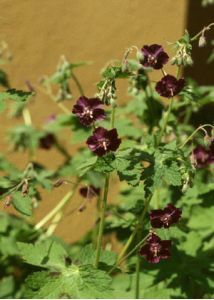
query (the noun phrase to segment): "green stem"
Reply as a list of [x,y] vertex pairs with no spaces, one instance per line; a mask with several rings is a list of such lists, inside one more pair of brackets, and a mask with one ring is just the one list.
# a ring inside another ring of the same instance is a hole
[[[139,289],[140,285],[140,272],[141,262],[138,252],[136,255],[136,279],[135,284],[136,282],[135,287],[135,298],[138,299],[140,298],[140,293]],[[143,220],[141,220],[143,219],[139,220],[139,229],[137,233],[137,237],[138,243],[141,241],[142,237],[142,231],[140,227],[142,227]]]
[[195,40],[200,36],[202,36],[200,35],[206,31],[210,30],[213,25],[214,27],[214,23],[210,23],[210,24],[206,26],[198,33],[190,39],[191,42]]
[[177,77],[178,80],[179,78],[181,73],[182,67],[180,66],[178,66],[177,73],[176,77]]
[[97,221],[99,219],[100,211],[100,203],[101,201],[100,196],[98,196],[97,201],[97,203],[95,213],[95,222],[94,227],[92,233],[92,243],[94,247],[96,247],[96,243],[98,234],[98,230]]
[[97,269],[98,267],[101,251],[102,243],[104,228],[105,218],[105,214],[107,205],[107,201],[109,186],[109,182],[110,174],[107,174],[106,176],[104,190],[103,198],[101,204],[101,212],[99,228],[97,243],[96,251],[95,266]]
[[115,116],[116,106],[114,106],[112,107],[111,120],[111,128],[114,128],[115,118]]
[[149,234],[145,236],[131,251],[125,256],[120,259],[112,268],[108,273],[109,274],[111,274],[117,267],[118,266],[124,261],[131,255],[144,243],[147,238],[148,238]]
[[139,296],[140,292],[139,290],[140,284],[140,271],[141,261],[139,256],[137,253],[136,268],[136,280],[135,284],[136,282],[135,289],[135,299],[139,299],[141,297]]
[[32,126],[32,120],[31,115],[29,109],[25,107],[22,112],[23,117],[25,125],[28,126]]
[[37,230],[41,228],[48,222],[57,214],[61,211],[73,196],[76,189],[79,183],[79,180],[78,180],[73,189],[74,190],[69,191],[55,207],[41,220],[35,225],[35,229]]
[[214,129],[214,125],[213,127],[211,124],[205,124],[200,126],[185,140],[183,144],[179,146],[180,149],[184,147],[193,137],[197,132],[205,127],[212,127],[210,128]]
[[[103,198],[101,203],[99,203],[101,212],[99,228],[97,240],[96,254],[95,263],[95,267],[98,268],[100,255],[101,251],[103,235],[104,230],[105,216],[106,209],[107,205],[107,201],[108,193],[109,188],[110,174],[106,174],[104,190]],[[112,107],[111,120],[111,128],[114,128],[116,106],[114,106]]]
[[57,139],[56,138],[55,145],[56,147],[59,152],[68,160],[70,160],[71,156],[70,155],[65,148],[61,145]]
[[72,73],[71,76],[75,83],[78,89],[81,96],[84,96],[84,92],[82,87],[79,81],[75,75],[76,74]]
[[170,100],[170,102],[167,112],[166,110],[166,115],[164,117],[163,126],[162,126],[160,134],[158,138],[157,143],[159,145],[166,129],[170,114],[172,110],[173,102],[173,96]]
[[118,257],[117,262],[121,261],[122,260],[124,255],[128,249],[135,237],[140,227],[143,222],[145,216],[148,209],[149,204],[152,197],[152,195],[151,195],[146,202],[145,205],[144,209],[139,219],[139,223],[137,225],[135,229],[132,233],[124,246],[121,251]]

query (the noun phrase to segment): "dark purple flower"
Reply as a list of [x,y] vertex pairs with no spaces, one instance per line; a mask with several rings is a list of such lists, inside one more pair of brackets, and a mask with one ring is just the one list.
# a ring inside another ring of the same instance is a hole
[[145,244],[145,245],[142,246],[139,252],[140,255],[145,257],[146,260],[151,263],[159,263],[161,259],[166,259],[170,257],[171,240],[161,240],[156,234],[152,233],[148,238]]
[[94,196],[98,196],[100,193],[100,188],[97,188],[92,185],[88,185],[90,186],[81,187],[79,190],[80,195],[85,198],[90,199],[94,197]]
[[173,224],[177,223],[179,221],[182,212],[181,209],[177,208],[173,205],[172,204],[168,204],[166,208],[162,210],[158,209],[159,210],[151,210],[150,215],[150,221],[153,228],[162,228],[160,227],[168,228]]
[[209,147],[210,159],[210,163],[214,163],[214,139],[212,139]]
[[142,46],[144,47],[140,50],[143,52],[144,58],[141,62],[142,65],[146,67],[151,67],[155,69],[161,69],[165,63],[166,64],[168,61],[169,57],[162,47],[163,46],[156,44],[155,44],[148,46],[149,45]]
[[78,116],[79,117],[79,121],[84,125],[87,126],[91,125],[94,121],[101,120],[105,118],[105,112],[101,107],[103,104],[101,100],[97,98],[93,98],[89,99],[83,96],[79,98],[76,103],[73,107],[72,112]]
[[51,133],[47,133],[45,136],[40,138],[39,140],[39,144],[40,148],[48,150],[54,145],[56,141],[55,136]]
[[170,75],[166,75],[158,82],[157,83],[155,89],[161,96],[165,97],[170,98],[178,94],[183,88],[185,83],[184,79],[179,79],[177,80],[174,76]]
[[116,151],[118,148],[121,142],[121,140],[118,136],[117,130],[115,128],[110,130],[108,130],[102,127],[98,127],[93,131],[93,135],[88,138],[86,142],[90,150],[96,154],[96,155],[101,156],[105,155],[107,152],[112,151]]
[[210,155],[208,150],[204,147],[201,145],[199,145],[193,150],[192,155],[192,159],[196,166],[197,167],[202,168],[207,166],[208,164],[209,166],[209,159]]
[[201,168],[205,167],[213,163],[214,163],[214,143],[212,140],[211,143],[208,149],[201,145],[199,145],[193,150],[191,158],[193,162],[196,166],[196,167]]

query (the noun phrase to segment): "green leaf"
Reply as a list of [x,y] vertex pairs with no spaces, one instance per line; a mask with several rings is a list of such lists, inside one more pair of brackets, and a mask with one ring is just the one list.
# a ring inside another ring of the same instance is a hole
[[32,214],[33,209],[32,204],[32,199],[28,195],[22,196],[24,195],[20,192],[16,192],[12,194],[12,203],[15,209],[21,213],[28,216],[31,216]]
[[66,259],[68,256],[68,254],[64,247],[59,243],[53,240],[48,239],[34,244],[20,243],[18,243],[18,247],[20,251],[20,254],[25,261],[27,263],[35,266],[39,266],[45,268],[50,268],[54,270],[59,270],[57,271],[64,270],[66,267]]
[[79,173],[78,173],[81,178],[84,175],[94,167],[96,163],[97,159],[97,157],[95,156],[93,157],[92,157],[88,159],[81,164],[79,165],[77,169]]
[[3,299],[8,298],[12,298],[15,287],[15,283],[13,277],[11,276],[7,276],[9,277],[4,277],[4,278],[0,280],[0,298]]
[[0,213],[0,233],[2,233],[6,232],[7,229],[9,225],[9,219],[7,215],[2,213]]
[[199,232],[204,236],[206,236],[213,233],[214,229],[214,225],[212,221],[212,220],[214,213],[214,207],[209,207],[209,208],[197,206],[194,206],[191,212],[191,217],[189,218],[188,227],[193,230],[195,230]]
[[164,179],[169,185],[176,186],[180,186],[182,183],[180,171],[178,164],[176,162],[172,162],[167,166],[166,164],[166,168],[163,171],[163,175]]
[[98,157],[95,164],[93,170],[102,173],[109,173],[114,171],[115,169],[115,161],[116,163],[115,155],[113,153],[109,153],[102,157]]
[[149,154],[143,151],[136,149],[129,148],[117,152],[116,155],[116,161],[115,163],[117,172],[119,177],[121,181],[125,180],[129,184],[133,186],[137,186],[140,182],[142,176],[143,168],[143,161],[150,161],[151,158]]
[[95,299],[106,298],[111,296],[111,290],[110,286],[111,278],[103,271],[95,269],[92,265],[78,266],[73,265],[62,273],[37,272],[29,276],[26,281],[27,288],[25,298],[40,298],[44,299],[49,298],[53,299],[64,298],[77,299],[75,298],[82,299],[86,298]]
[[186,240],[178,247],[184,250],[187,254],[192,256],[196,256],[198,250],[201,246],[202,242],[202,238],[199,233],[198,233],[194,231],[190,231],[186,236]]
[[33,94],[32,92],[28,92],[14,89],[10,89],[5,92],[1,92],[0,95],[0,102],[6,100],[10,99],[11,100],[18,102],[26,102]]
[[9,88],[9,83],[7,74],[1,69],[0,70],[0,85],[6,88]]
[[13,183],[9,178],[5,177],[0,177],[0,188],[5,189],[11,188],[14,184]]
[[[90,264],[93,265],[95,261],[96,255],[96,253],[94,247],[90,244],[91,245],[87,245],[83,248],[81,250],[78,256],[78,260],[80,261],[82,265],[86,265]],[[102,250],[101,253],[99,262],[102,263],[103,263],[109,266],[113,266],[116,262],[117,258],[117,254],[115,252],[104,250]]]
[[37,148],[39,143],[39,139],[42,137],[42,133],[30,126],[22,125],[18,125],[20,126],[17,126],[12,129],[10,129],[8,138],[11,145],[12,143],[14,150],[27,150],[25,149],[35,150],[35,148]]

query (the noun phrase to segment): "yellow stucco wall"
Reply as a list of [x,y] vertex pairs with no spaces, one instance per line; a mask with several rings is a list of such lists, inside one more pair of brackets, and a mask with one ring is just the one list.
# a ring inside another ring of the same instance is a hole
[[[85,60],[94,62],[90,66],[79,69],[77,74],[81,79],[86,95],[91,96],[95,93],[95,84],[99,79],[100,69],[105,65],[107,61],[116,58],[120,59],[128,46],[136,45],[140,48],[143,44],[156,43],[162,44],[167,48],[167,41],[174,41],[182,35],[185,25],[188,0],[53,0],[0,0],[1,15],[0,20],[0,38],[8,43],[14,56],[12,63],[7,68],[13,88],[25,88],[24,82],[26,78],[36,85],[39,78],[45,74],[50,74],[54,71],[60,55],[64,54],[73,62]],[[87,208],[87,213],[66,216],[56,232],[62,236],[68,241],[73,241],[85,232],[93,224],[93,204]],[[34,124],[41,124],[49,114],[59,112],[58,108],[46,97],[39,95],[31,106],[32,117]],[[61,187],[53,193],[45,193],[44,200],[39,211],[35,214],[37,220],[48,212],[50,207],[54,206],[65,193],[67,188]],[[62,160],[59,154],[53,150],[53,158],[50,159],[50,154],[40,150],[38,160],[50,167],[59,164]],[[0,135],[3,137],[7,129],[14,124],[22,122],[20,120],[12,122],[0,114]],[[19,166],[25,166],[27,159],[26,155],[16,153],[7,155],[12,161],[16,161]],[[6,142],[1,137],[0,152],[7,151]],[[65,137],[61,137],[64,144],[72,151],[69,141]],[[75,206],[78,199],[75,199],[68,210]],[[78,94],[74,87],[74,95],[78,98]],[[173,72],[172,66],[168,71]]]

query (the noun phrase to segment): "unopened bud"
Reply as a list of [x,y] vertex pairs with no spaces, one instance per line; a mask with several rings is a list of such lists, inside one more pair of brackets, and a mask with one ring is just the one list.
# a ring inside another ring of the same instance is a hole
[[199,39],[198,46],[201,47],[205,47],[206,45],[206,39],[204,35],[201,35]]
[[4,203],[4,208],[9,207],[11,204],[12,200],[12,196],[11,195],[7,195],[9,196],[6,196]]
[[22,186],[22,194],[23,196],[27,195],[29,190],[29,186],[28,181],[25,181],[23,185]]
[[79,212],[83,212],[86,208],[86,205],[84,204],[79,207]]
[[140,61],[143,61],[144,59],[144,55],[142,51],[138,50],[136,54],[136,58]]
[[212,139],[207,133],[204,137],[204,144],[207,146],[211,143]]
[[58,179],[53,183],[53,187],[60,187],[64,182],[64,180],[60,178]]

